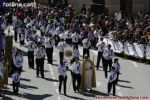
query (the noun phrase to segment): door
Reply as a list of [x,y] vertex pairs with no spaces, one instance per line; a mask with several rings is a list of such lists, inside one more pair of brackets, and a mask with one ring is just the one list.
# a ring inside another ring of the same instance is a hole
[[120,0],[120,9],[123,15],[125,16],[129,16],[132,12],[132,0]]

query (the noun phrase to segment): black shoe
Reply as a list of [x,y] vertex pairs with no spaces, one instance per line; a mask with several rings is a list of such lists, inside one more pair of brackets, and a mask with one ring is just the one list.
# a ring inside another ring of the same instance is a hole
[[77,93],[75,90],[74,93]]
[[90,92],[93,92],[92,88],[91,90],[90,88]]
[[45,78],[43,75],[42,78]]
[[64,93],[65,96],[68,96],[66,95],[68,94]]

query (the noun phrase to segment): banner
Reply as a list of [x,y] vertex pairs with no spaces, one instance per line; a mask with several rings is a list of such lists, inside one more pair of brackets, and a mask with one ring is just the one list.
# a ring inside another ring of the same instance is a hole
[[133,43],[133,47],[135,54],[134,55],[135,57],[139,57],[143,58],[144,56],[144,45],[135,43]]
[[108,44],[110,44],[111,45],[114,52],[118,53],[122,53],[123,51],[123,44],[120,42],[115,42],[112,40],[108,40]]
[[134,56],[135,52],[133,48],[133,45],[131,43],[127,42],[125,42],[124,45],[124,50],[125,54],[132,56]]
[[146,49],[146,59],[150,60],[150,46],[147,46]]

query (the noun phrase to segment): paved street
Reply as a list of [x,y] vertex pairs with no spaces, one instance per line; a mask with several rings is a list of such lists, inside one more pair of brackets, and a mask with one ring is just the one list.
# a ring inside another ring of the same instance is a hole
[[[70,72],[67,72],[68,76],[67,85],[67,96],[64,96],[62,93],[61,96],[58,92],[58,82],[57,65],[59,61],[58,52],[57,48],[55,48],[54,53],[54,66],[47,64],[47,60],[45,60],[45,79],[40,78],[36,78],[36,71],[32,69],[29,69],[28,64],[27,56],[25,54],[24,59],[23,72],[21,76],[21,83],[19,93],[19,95],[14,95],[12,91],[11,79],[9,79],[9,83],[8,88],[4,90],[5,94],[6,94],[4,99],[7,100],[78,100],[95,100],[95,96],[107,96],[107,80],[104,76],[104,73],[101,67],[98,71],[96,69],[96,76],[97,88],[91,93],[74,93],[72,86]],[[140,63],[129,60],[127,60],[120,58],[119,63],[120,61],[121,67],[121,73],[119,83],[118,83],[116,92],[118,96],[150,96],[150,92],[149,88],[150,80],[149,78],[150,74],[150,65]],[[91,50],[91,55],[92,61],[93,59],[96,64],[97,56],[97,51],[93,50]],[[20,48],[20,45],[17,43],[13,44],[25,52],[27,52],[27,49],[23,47]],[[82,49],[80,46],[80,52],[82,56]]]

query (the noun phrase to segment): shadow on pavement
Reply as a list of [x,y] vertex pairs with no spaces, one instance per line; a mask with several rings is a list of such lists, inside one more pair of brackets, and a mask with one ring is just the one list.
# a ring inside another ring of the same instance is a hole
[[117,86],[124,88],[135,89],[133,87],[121,85],[122,84],[117,84]]
[[95,97],[96,95],[101,96],[110,96],[106,93],[104,93],[96,90],[92,90],[92,92],[87,92],[89,91],[83,92],[78,92],[81,94],[88,97]]
[[85,99],[73,96],[67,95],[65,96],[72,99],[83,100],[88,100],[86,99]]
[[31,100],[42,100],[48,97],[49,97],[53,96],[51,94],[47,94],[39,95],[33,94],[25,93],[23,98],[25,98]]
[[24,84],[20,84],[20,86],[18,87],[25,89],[38,89],[38,87],[26,85]]
[[30,82],[32,80],[30,79],[22,78],[19,80],[24,81]]
[[48,78],[44,78],[45,80],[55,82],[59,82],[59,80]]
[[0,100],[16,100],[6,96],[1,99]]
[[131,83],[130,81],[122,80],[118,80],[118,82],[120,82]]

